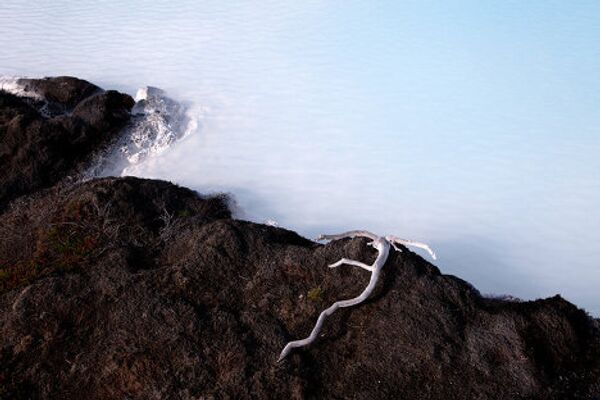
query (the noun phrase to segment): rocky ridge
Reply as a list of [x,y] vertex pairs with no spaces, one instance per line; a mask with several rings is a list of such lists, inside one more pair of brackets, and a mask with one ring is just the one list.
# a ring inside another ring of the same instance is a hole
[[88,82],[70,77],[60,77],[49,79],[24,79],[17,81],[22,88],[21,93],[32,93],[25,98],[0,90],[0,211],[10,201],[22,195],[50,187],[69,176],[74,176],[81,172],[90,160],[93,154],[112,141],[130,118],[129,112],[135,103],[130,96],[111,90],[105,91]]

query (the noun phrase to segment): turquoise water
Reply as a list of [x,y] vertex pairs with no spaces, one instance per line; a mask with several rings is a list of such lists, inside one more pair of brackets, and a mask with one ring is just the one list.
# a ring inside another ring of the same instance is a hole
[[74,75],[134,94],[138,87],[153,84],[189,105],[199,129],[161,154],[127,170],[134,175],[167,179],[203,191],[226,191],[234,194],[243,217],[258,221],[272,220],[305,235],[361,228],[429,242],[439,254],[439,268],[468,280],[485,293],[509,293],[527,299],[559,294],[600,316],[600,210],[600,2],[355,2],[223,2],[219,1],[123,2],[112,1],[90,2],[46,1],[37,3],[3,0],[0,4],[0,74],[21,76]]

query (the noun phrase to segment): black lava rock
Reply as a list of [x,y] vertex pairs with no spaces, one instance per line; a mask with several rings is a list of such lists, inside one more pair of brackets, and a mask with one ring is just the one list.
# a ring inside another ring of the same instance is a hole
[[[27,80],[28,89],[46,97],[46,103],[25,98],[20,98],[8,93],[0,91],[0,211],[10,201],[22,195],[31,193],[51,186],[68,176],[78,174],[94,153],[113,140],[130,118],[129,112],[135,102],[130,96],[113,91],[103,91],[91,84],[74,78],[49,78],[41,80]],[[43,109],[57,109],[62,108],[64,112],[49,116],[44,115]]]

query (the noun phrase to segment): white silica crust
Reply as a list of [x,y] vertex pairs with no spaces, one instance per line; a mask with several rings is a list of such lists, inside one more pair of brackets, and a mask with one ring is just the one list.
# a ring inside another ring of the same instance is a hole
[[148,93],[149,91],[153,92],[157,95],[164,95],[164,91],[160,89],[152,87],[144,87],[138,89],[134,98],[135,101],[138,102],[142,100],[146,100],[148,97]]
[[191,116],[191,113],[187,106],[168,97],[164,91],[158,88],[149,86],[138,89],[135,98],[136,102],[131,112],[131,120],[121,133],[116,143],[97,159],[86,175],[89,177],[115,175],[135,175],[134,168],[149,157],[160,154],[170,147],[173,143],[195,131],[198,125],[197,118]]
[[138,90],[135,98],[136,103],[132,110],[132,122],[124,132],[126,140],[119,149],[131,164],[136,164],[144,160],[148,155],[161,153],[177,140],[183,137],[196,128],[196,122],[187,115],[185,107],[167,96],[163,90],[152,87],[146,87]]
[[42,96],[34,91],[30,90],[27,90],[26,86],[20,83],[20,81],[24,77],[19,77],[0,75],[0,90],[13,94],[17,96],[31,98],[37,100],[44,100]]
[[307,338],[290,342],[286,344],[277,361],[281,361],[295,348],[307,346],[314,342],[323,325],[325,318],[340,308],[348,307],[360,304],[369,297],[376,285],[380,275],[381,270],[385,264],[389,255],[390,247],[392,247],[398,251],[402,250],[395,245],[398,244],[426,249],[431,255],[433,259],[436,259],[435,255],[428,245],[423,243],[410,240],[402,239],[389,235],[385,237],[380,237],[370,232],[362,230],[356,230],[333,235],[321,235],[315,240],[336,240],[345,238],[366,237],[372,241],[367,245],[374,247],[379,253],[375,261],[370,265],[357,261],[343,258],[335,263],[329,265],[329,268],[335,268],[345,264],[358,267],[370,272],[371,277],[367,286],[359,296],[351,299],[336,302],[320,314],[314,327],[310,334]]

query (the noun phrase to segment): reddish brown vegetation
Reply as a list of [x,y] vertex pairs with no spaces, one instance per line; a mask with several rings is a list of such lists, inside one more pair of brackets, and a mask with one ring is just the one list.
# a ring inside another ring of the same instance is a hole
[[[63,77],[46,80],[27,80],[28,87],[45,95],[48,100],[48,105],[32,100],[19,98],[10,94],[0,91],[0,211],[9,201],[18,197],[55,184],[67,176],[76,174],[83,167],[91,155],[110,142],[129,119],[129,111],[134,103],[132,97],[113,91],[103,92],[97,87],[87,82],[72,78]],[[43,108],[51,113],[49,117],[39,111]],[[55,103],[60,99],[65,103]]]

